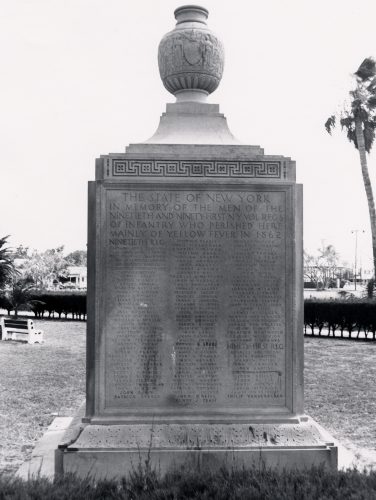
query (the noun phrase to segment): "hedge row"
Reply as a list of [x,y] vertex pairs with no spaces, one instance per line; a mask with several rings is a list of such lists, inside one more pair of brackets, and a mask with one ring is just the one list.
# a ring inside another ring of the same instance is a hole
[[[362,299],[358,300],[325,300],[309,299],[304,301],[304,333],[307,334],[307,329],[313,336],[318,329],[318,335],[322,336],[323,330],[328,331],[328,336],[335,336],[336,332],[340,332],[340,336],[344,338],[344,332],[347,332],[349,338],[358,338],[363,331],[366,339],[376,340],[376,301]],[[36,317],[41,318],[48,314],[48,318],[59,317],[71,315],[73,319],[86,319],[86,292],[33,292],[30,297],[30,303],[29,310],[33,311]],[[13,309],[6,297],[0,294],[0,308],[7,310],[9,316]]]
[[[34,292],[30,294],[29,301],[29,305],[27,309],[33,311],[36,318],[43,318],[46,314],[50,318],[56,317],[61,318],[63,314],[66,319],[70,314],[73,319],[86,320],[86,292],[69,292],[69,293],[65,292]],[[0,295],[0,308],[6,309],[9,316],[13,309],[11,305],[4,295]]]
[[311,335],[315,335],[315,329],[319,330],[317,335],[321,336],[323,330],[328,331],[327,336],[335,336],[336,332],[340,332],[341,339],[344,337],[344,332],[347,332],[346,338],[358,338],[363,331],[365,338],[375,340],[376,334],[376,302],[371,300],[362,299],[356,300],[330,300],[330,301],[310,299],[305,301],[304,306],[304,319],[305,335],[310,330]]

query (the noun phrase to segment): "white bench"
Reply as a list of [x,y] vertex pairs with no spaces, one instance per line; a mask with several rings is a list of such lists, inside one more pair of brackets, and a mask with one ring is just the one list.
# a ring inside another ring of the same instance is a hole
[[26,341],[30,344],[36,343],[42,343],[44,340],[44,332],[41,330],[36,330],[34,327],[34,323],[32,320],[28,319],[1,318],[2,340],[21,340]]

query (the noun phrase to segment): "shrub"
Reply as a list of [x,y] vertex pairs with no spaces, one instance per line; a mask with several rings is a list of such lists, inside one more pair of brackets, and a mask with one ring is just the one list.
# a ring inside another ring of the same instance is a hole
[[[43,318],[46,313],[48,313],[48,317],[55,317],[55,313],[60,319],[63,313],[66,319],[69,314],[75,319],[86,319],[86,292],[73,291],[65,292],[52,292],[34,291],[30,293],[29,301],[31,309],[36,317]],[[4,293],[0,297],[0,308],[6,309],[9,316],[13,308],[9,302]]]
[[305,334],[307,334],[307,327],[309,327],[311,335],[315,335],[315,329],[318,329],[318,335],[321,336],[324,328],[328,329],[328,337],[331,333],[334,337],[336,331],[340,329],[341,338],[343,338],[345,330],[348,334],[348,338],[353,338],[356,331],[356,338],[359,338],[361,332],[364,332],[365,338],[370,339],[369,333],[373,334],[371,339],[375,340],[376,334],[376,301],[364,299],[340,300],[323,300],[309,299],[304,301],[304,314]]

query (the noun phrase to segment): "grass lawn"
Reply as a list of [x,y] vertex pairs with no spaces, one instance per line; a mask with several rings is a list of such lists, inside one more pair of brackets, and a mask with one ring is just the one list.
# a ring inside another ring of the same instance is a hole
[[359,465],[373,465],[376,469],[376,402],[374,385],[376,378],[376,342],[371,342],[305,337],[305,412],[315,419],[346,447],[352,450],[356,455],[360,454]]
[[45,343],[30,345],[22,342],[4,341],[0,343],[0,472],[14,472],[30,454],[36,443],[57,414],[64,416],[72,415],[81,404],[85,396],[85,366],[86,322],[72,321],[35,321],[36,328],[44,329]]
[[[73,415],[81,404],[85,391],[85,337],[86,323],[71,321],[36,321],[36,327],[45,330],[45,344],[30,345],[9,341],[0,343],[0,472],[14,472],[31,453],[33,447],[57,414],[64,416]],[[347,447],[360,454],[360,465],[372,464],[373,457],[365,454],[363,449],[376,450],[376,404],[373,384],[376,377],[376,343],[305,337],[305,412],[313,417]]]

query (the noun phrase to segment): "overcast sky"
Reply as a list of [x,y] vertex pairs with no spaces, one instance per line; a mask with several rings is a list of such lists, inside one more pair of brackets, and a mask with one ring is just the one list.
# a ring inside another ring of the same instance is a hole
[[[1,77],[0,108],[0,143],[1,147],[0,236],[10,234],[11,245],[21,244],[41,250],[64,244],[67,251],[86,248],[87,182],[94,179],[94,157],[111,152],[123,152],[126,144],[140,142],[153,135],[166,102],[175,101],[160,82],[157,64],[157,49],[161,37],[175,26],[173,10],[185,2],[166,0],[2,0],[0,7]],[[351,84],[350,76],[366,56],[376,55],[376,0],[296,0],[230,1],[206,0],[200,3],[209,10],[209,26],[224,42],[226,57],[224,76],[218,90],[211,95],[210,101],[219,103],[233,133],[244,143],[261,145],[267,154],[279,154],[292,157],[297,163],[297,180],[304,185],[304,236],[306,249],[312,252],[322,245],[333,244],[344,259],[353,263],[355,242],[350,230],[359,229],[367,232],[359,237],[359,258],[364,268],[371,254],[369,219],[357,152],[340,131],[331,138],[324,129],[324,121],[342,103]],[[370,177],[376,181],[376,152],[369,156]]]

